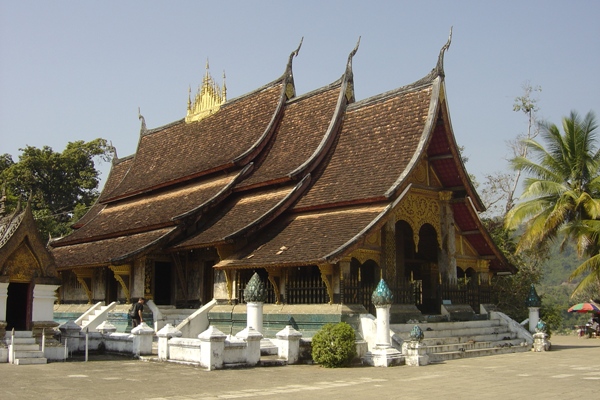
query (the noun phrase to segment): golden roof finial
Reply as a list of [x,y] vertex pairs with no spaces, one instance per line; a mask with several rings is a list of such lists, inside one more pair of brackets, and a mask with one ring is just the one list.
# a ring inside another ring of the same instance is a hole
[[188,123],[200,120],[218,111],[220,107],[226,100],[225,75],[222,90],[217,83],[215,83],[210,74],[209,69],[209,61],[207,57],[205,75],[201,86],[200,84],[198,90],[192,105],[191,97],[188,101],[188,108],[185,120]]

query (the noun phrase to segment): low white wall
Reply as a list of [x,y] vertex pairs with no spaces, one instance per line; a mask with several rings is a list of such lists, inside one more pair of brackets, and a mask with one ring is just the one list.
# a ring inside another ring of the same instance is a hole
[[171,338],[168,342],[169,350],[168,354],[170,360],[190,362],[197,363],[201,363],[201,342],[199,339],[185,338]]

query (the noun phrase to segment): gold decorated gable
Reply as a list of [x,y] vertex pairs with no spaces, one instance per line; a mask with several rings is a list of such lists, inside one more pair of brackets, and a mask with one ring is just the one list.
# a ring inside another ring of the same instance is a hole
[[438,242],[438,246],[441,242],[440,201],[438,192],[415,189],[412,189],[398,205],[394,213],[395,221],[404,220],[409,224],[413,232],[413,239],[415,244],[415,248],[418,249],[419,237],[419,233],[422,226],[426,224],[430,225],[435,229]]
[[198,89],[193,102],[191,98],[191,88],[188,99],[188,103],[187,114],[185,118],[186,123],[190,123],[195,121],[199,121],[217,112],[220,108],[222,104],[226,102],[226,86],[224,81],[222,88],[214,81],[208,70],[208,62],[207,62],[205,75],[202,84]]
[[11,282],[30,282],[37,272],[41,272],[41,265],[30,248],[24,240],[19,246],[11,255],[7,260],[4,266],[3,275],[8,275]]

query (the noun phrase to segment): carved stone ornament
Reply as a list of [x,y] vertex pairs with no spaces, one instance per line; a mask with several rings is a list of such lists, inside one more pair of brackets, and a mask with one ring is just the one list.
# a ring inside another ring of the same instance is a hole
[[260,279],[259,275],[256,273],[254,273],[244,290],[244,299],[246,303],[251,302],[265,302],[267,294],[264,283]]
[[410,333],[410,337],[411,341],[416,342],[420,342],[423,340],[424,336],[424,334],[421,328],[417,325],[415,325],[411,331]]
[[382,306],[391,305],[393,301],[393,295],[388,286],[382,278],[378,285],[373,293],[371,298],[372,302],[375,306]]

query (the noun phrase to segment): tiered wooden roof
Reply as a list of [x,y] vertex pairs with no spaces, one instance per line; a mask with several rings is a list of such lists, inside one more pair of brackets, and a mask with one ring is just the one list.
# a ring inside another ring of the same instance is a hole
[[459,230],[469,231],[467,238],[480,255],[489,257],[495,270],[512,270],[493,243],[476,215],[483,207],[470,182],[459,155],[450,124],[445,99],[443,56],[449,42],[441,51],[437,66],[424,78],[410,85],[359,102],[354,102],[352,60],[357,48],[351,52],[343,76],[332,84],[296,98],[291,64],[299,49],[291,54],[284,74],[276,80],[245,96],[223,103],[215,114],[194,122],[179,121],[148,131],[143,124],[137,151],[133,156],[116,161],[99,201],[77,225],[74,233],[51,244],[59,269],[125,263],[142,254],[155,251],[170,252],[225,244],[248,243],[234,254],[218,263],[215,268],[242,268],[298,266],[337,261],[358,246],[367,235],[380,228],[409,188],[408,178],[421,160],[428,159],[445,190],[453,191],[452,205]]

